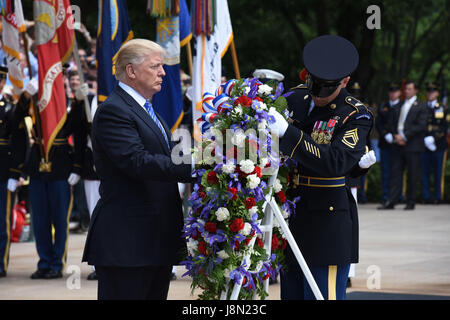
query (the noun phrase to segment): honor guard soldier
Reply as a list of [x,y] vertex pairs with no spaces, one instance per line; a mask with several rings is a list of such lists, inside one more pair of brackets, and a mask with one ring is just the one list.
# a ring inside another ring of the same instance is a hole
[[[15,106],[11,97],[3,93],[3,89],[6,82],[8,71],[7,67],[0,67],[0,277],[6,277],[9,258],[10,237],[11,223],[11,211],[13,203],[13,194],[17,187],[25,155],[25,131],[23,123],[17,115]],[[22,97],[18,103],[22,103]]]
[[381,177],[382,191],[382,197],[381,202],[384,204],[388,199],[391,174],[391,160],[393,136],[390,127],[390,117],[392,117],[392,109],[400,103],[401,92],[399,84],[394,82],[390,82],[388,95],[389,97],[389,101],[381,104],[378,109],[375,124],[379,139],[378,140],[378,146],[380,150]]
[[[44,161],[41,146],[42,140],[35,124],[33,128],[35,135],[34,142],[31,147],[30,154],[24,167],[24,171],[30,176],[29,195],[32,212],[32,221],[37,252],[39,257],[36,271],[31,275],[31,279],[48,279],[61,278],[67,257],[68,223],[73,200],[71,186],[75,185],[80,178],[84,145],[80,144],[82,132],[81,115],[82,109],[68,107],[65,121],[56,136],[49,152],[48,161]],[[69,145],[69,138],[72,134],[75,146]],[[29,81],[34,84],[37,93],[37,78]],[[22,112],[26,115],[28,108]],[[52,228],[55,230],[53,235]]]
[[[292,120],[290,124],[277,112],[272,109],[269,113],[277,120],[269,125],[272,132],[280,136],[280,150],[298,163],[297,174],[293,179],[298,181],[295,192],[301,197],[296,206],[296,215],[290,219],[289,226],[302,253],[325,299],[345,299],[346,286],[350,263],[358,263],[358,220],[356,203],[346,183],[346,175],[358,176],[366,166],[362,158],[365,152],[367,140],[373,124],[373,117],[364,104],[349,94],[345,88],[352,73],[358,65],[358,52],[352,43],[342,37],[331,35],[325,35],[314,39],[305,46],[303,53],[303,62],[308,73],[306,82],[291,90],[287,98]],[[314,296],[290,249],[286,256],[287,271],[281,274],[281,299],[314,299]]]
[[[446,136],[448,125],[448,108],[438,101],[439,92],[437,87],[434,83],[430,82],[426,85],[427,97],[428,116],[427,123],[427,132],[424,141],[426,149],[421,156],[422,186],[422,199],[424,203],[430,203],[439,204],[443,198],[443,190],[445,166],[445,162],[447,146]],[[434,175],[434,196],[433,200],[431,199],[430,184],[430,175]]]

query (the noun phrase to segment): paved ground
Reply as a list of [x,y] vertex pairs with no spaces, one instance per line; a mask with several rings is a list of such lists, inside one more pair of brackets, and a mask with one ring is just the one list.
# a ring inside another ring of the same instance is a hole
[[[360,205],[360,263],[356,265],[356,276],[353,280],[353,285],[348,292],[382,292],[416,294],[450,296],[450,205],[418,205],[415,211],[403,211],[402,206],[392,211],[376,211],[376,204]],[[97,282],[85,280],[91,268],[80,262],[86,234],[70,233],[67,269],[63,279],[47,280],[32,280],[28,277],[36,269],[37,257],[34,243],[12,243],[10,261],[7,278],[0,278],[0,299],[96,299]],[[169,299],[196,299],[195,293],[191,295],[189,278],[180,278],[185,269],[178,267],[178,280],[172,282],[169,293]],[[271,285],[269,299],[279,299],[279,285]],[[383,295],[388,299],[394,295]]]

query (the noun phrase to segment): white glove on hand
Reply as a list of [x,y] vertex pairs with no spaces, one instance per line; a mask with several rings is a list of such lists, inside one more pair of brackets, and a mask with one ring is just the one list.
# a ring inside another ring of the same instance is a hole
[[15,179],[11,178],[9,178],[7,184],[7,189],[12,192],[15,192],[17,188],[19,181]]
[[359,162],[359,166],[363,169],[366,169],[376,163],[376,158],[374,150],[370,150],[370,151],[362,156]]
[[390,133],[389,133],[385,135],[384,138],[389,144],[392,144],[394,140],[393,135]]
[[75,95],[76,99],[79,101],[83,101],[85,97],[87,97],[89,93],[89,88],[87,83],[84,83],[79,86],[80,87],[76,90]]
[[71,173],[67,181],[68,181],[69,185],[73,186],[77,184],[80,179],[80,175],[79,175],[75,173]]
[[38,89],[38,79],[35,77],[29,81],[28,82],[25,88],[25,90],[29,95],[33,96],[37,93]]
[[431,151],[435,151],[437,148],[435,142],[435,140],[433,136],[428,136],[424,138],[424,142],[426,147]]
[[271,124],[268,125],[271,132],[276,134],[281,138],[283,137],[288,127],[288,123],[286,120],[275,108],[271,107],[267,115],[274,116],[275,120],[275,122]]

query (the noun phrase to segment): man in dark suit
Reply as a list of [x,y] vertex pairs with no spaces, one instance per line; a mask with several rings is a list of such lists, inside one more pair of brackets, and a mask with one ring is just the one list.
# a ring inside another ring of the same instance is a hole
[[375,125],[379,137],[378,142],[378,146],[380,150],[381,177],[382,191],[382,196],[381,203],[385,203],[388,198],[390,186],[392,154],[392,140],[387,141],[385,136],[391,133],[391,138],[392,136],[390,123],[391,113],[394,107],[400,103],[401,92],[400,87],[397,83],[392,82],[389,86],[389,101],[381,104],[378,110]]
[[387,138],[393,141],[392,160],[392,171],[389,198],[379,209],[393,209],[395,205],[399,200],[401,194],[403,174],[404,170],[407,169],[407,178],[408,188],[406,196],[406,205],[405,210],[412,210],[415,208],[417,180],[420,173],[420,155],[424,150],[424,139],[426,130],[427,118],[427,112],[426,105],[417,99],[417,95],[418,89],[417,84],[412,81],[407,81],[405,85],[405,100],[403,103],[396,105],[392,111],[391,122],[392,137]]
[[95,266],[98,278],[98,299],[167,299],[172,266],[177,264],[185,255],[185,245],[182,238],[183,215],[177,182],[191,182],[192,164],[174,164],[171,159],[171,145],[169,129],[162,119],[154,112],[150,102],[154,94],[161,90],[161,86],[165,73],[163,67],[162,48],[152,41],[141,39],[129,40],[118,52],[116,63],[116,77],[119,83],[107,99],[97,110],[93,123],[92,140],[95,166],[100,180],[100,197],[92,217],[82,260]]

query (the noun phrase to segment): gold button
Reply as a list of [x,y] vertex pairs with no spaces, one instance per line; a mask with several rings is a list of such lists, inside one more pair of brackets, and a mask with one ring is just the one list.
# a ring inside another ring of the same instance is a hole
[[336,108],[336,104],[331,104],[330,107],[331,109],[335,109]]
[[305,95],[304,98],[305,101],[308,97],[308,95]]
[[333,211],[334,209],[333,205],[332,207],[331,205],[329,208],[330,211]]

